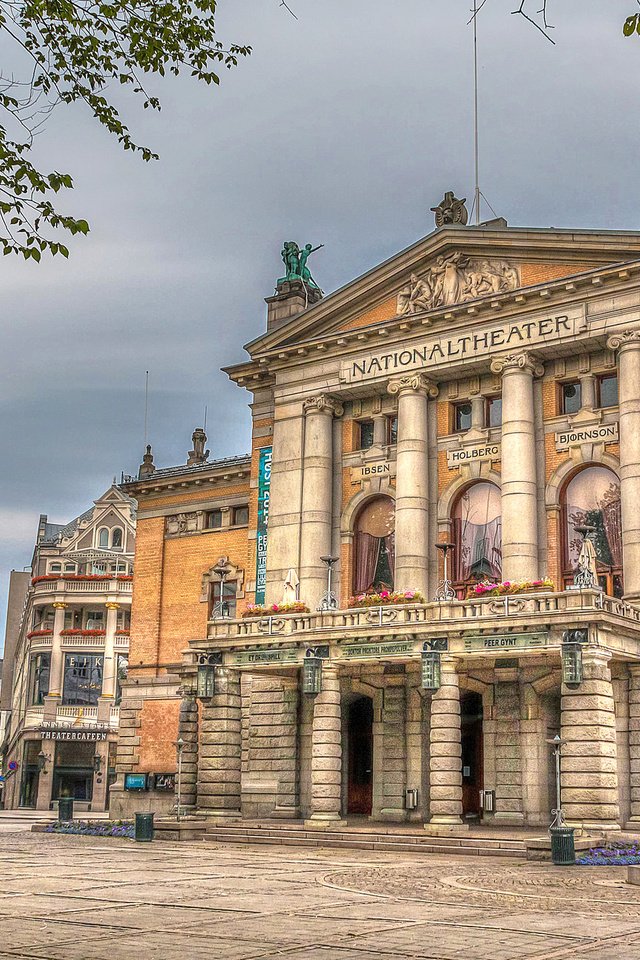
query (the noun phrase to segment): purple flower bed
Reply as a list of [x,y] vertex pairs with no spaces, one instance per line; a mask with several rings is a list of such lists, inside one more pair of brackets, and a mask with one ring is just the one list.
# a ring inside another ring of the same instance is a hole
[[45,826],[45,832],[51,833],[95,836],[106,837],[122,837],[134,839],[134,825],[132,821],[122,820],[72,820],[70,821],[55,821]]
[[576,865],[583,865],[625,866],[640,864],[640,841],[635,841],[614,843],[592,848],[584,855],[576,859]]

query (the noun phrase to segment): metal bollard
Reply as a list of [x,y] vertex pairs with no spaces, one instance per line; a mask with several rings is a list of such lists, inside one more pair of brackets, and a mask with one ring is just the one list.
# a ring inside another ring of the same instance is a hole
[[574,828],[563,826],[550,827],[552,861],[554,865],[575,865],[575,857]]
[[141,842],[151,842],[154,838],[154,813],[135,813],[135,821],[134,840]]
[[58,799],[58,821],[69,821],[73,820],[73,810],[74,802],[73,798],[67,797]]

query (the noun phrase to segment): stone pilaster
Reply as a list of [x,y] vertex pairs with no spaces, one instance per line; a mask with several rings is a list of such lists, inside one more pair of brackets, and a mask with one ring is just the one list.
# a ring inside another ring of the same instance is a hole
[[302,494],[302,514],[300,564],[300,598],[313,609],[317,606],[326,590],[327,573],[321,557],[331,555],[332,539],[333,445],[333,417],[342,415],[343,409],[339,402],[332,397],[321,395],[304,400],[305,425]]
[[406,786],[406,770],[407,766],[406,747],[406,699],[405,678],[401,677],[401,685],[386,685],[383,692],[382,724],[383,744],[383,774],[381,819],[396,822],[404,820],[406,816],[404,793]]
[[[181,810],[186,813],[194,812],[197,805],[198,751],[198,708],[195,696],[190,692],[186,692],[183,697],[180,706],[178,726],[178,738],[183,740],[181,771]],[[178,764],[178,755],[175,762]]]
[[301,520],[300,509],[302,490],[302,473],[304,420],[301,404],[276,404],[273,428],[273,450],[270,487],[266,583],[266,603],[273,603],[282,601],[284,582],[289,569],[295,569],[299,577],[300,539]]
[[523,824],[523,799],[520,712],[520,697],[519,682],[515,681],[496,683],[494,687],[495,751],[495,791],[496,795],[495,814],[495,821],[506,821],[517,824]]
[[57,707],[62,701],[64,674],[64,656],[62,650],[62,638],[61,633],[64,628],[65,611],[68,605],[63,602],[57,601],[52,604],[54,608],[54,618],[48,693],[44,699],[44,709],[43,716],[45,720],[55,720],[57,715]]
[[430,822],[424,826],[429,832],[438,833],[452,832],[466,828],[462,821],[461,725],[459,680],[456,670],[455,659],[443,655],[441,663],[441,686],[431,697],[430,749]]
[[337,668],[326,662],[323,666],[322,692],[315,696],[313,707],[311,758],[311,817],[309,822],[315,826],[334,823],[341,820],[342,733],[341,726],[341,706],[340,683]]
[[242,812],[245,817],[272,817],[295,818],[299,810],[297,730],[298,690],[297,676],[290,679],[266,675],[254,675],[251,679],[250,691],[246,704],[246,758],[242,787]]
[[625,599],[640,600],[640,512],[637,507],[640,502],[640,329],[634,329],[610,336],[607,345],[609,349],[618,350],[620,465],[619,469],[622,524],[622,541]]
[[637,831],[640,827],[640,662],[629,665],[630,676],[629,685],[629,743],[630,765],[630,821],[627,828]]
[[398,590],[415,589],[428,596],[428,557],[431,551],[429,541],[429,484],[427,398],[437,396],[437,387],[420,373],[389,381],[388,393],[398,396],[398,431],[396,453],[396,487],[395,540],[396,548],[394,586]]
[[616,735],[613,691],[608,661],[609,655],[600,650],[586,648],[583,652],[584,679],[578,688],[570,689],[562,684],[561,713],[561,736],[562,740],[561,773],[562,806],[567,822],[589,828],[618,829],[619,814]]
[[219,669],[216,676],[217,692],[213,697],[203,702],[198,767],[197,793],[199,810],[211,816],[224,817],[240,815],[241,795],[241,712],[240,679],[237,671]]
[[536,446],[533,383],[533,377],[542,375],[543,369],[526,352],[498,358],[491,363],[492,372],[502,374],[502,471],[501,478],[502,528],[502,578],[510,580],[536,579],[538,575],[537,485],[536,478]]

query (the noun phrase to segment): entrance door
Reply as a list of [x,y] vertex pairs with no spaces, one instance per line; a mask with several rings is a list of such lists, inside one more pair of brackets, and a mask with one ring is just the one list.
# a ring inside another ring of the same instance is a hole
[[347,814],[370,815],[372,810],[373,778],[373,704],[369,697],[361,697],[350,705],[348,715],[348,785]]
[[479,818],[481,813],[480,792],[483,788],[483,737],[482,714],[482,697],[475,693],[466,693],[461,698],[461,736],[462,758],[462,792],[463,818]]

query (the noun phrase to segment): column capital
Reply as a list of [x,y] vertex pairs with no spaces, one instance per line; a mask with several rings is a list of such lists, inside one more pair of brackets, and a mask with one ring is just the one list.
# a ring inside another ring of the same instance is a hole
[[543,365],[530,353],[525,351],[515,354],[511,354],[500,357],[496,357],[491,363],[491,371],[496,374],[503,374],[508,371],[517,370],[522,370],[534,376],[539,377],[543,375],[544,369]]
[[403,392],[410,391],[425,393],[428,397],[433,398],[437,397],[438,393],[438,387],[422,373],[418,373],[390,380],[387,387],[387,392],[392,395],[399,394]]
[[341,417],[344,411],[342,403],[337,399],[329,395],[323,394],[306,398],[303,402],[303,410],[305,415],[312,413],[323,413],[332,416]]
[[63,610],[67,608],[68,607],[68,603],[60,601],[56,601],[52,603],[52,607],[57,610]]
[[640,328],[630,328],[621,331],[610,336],[607,341],[607,349],[614,351],[621,350],[626,347],[636,348],[640,347]]
[[106,609],[111,610],[116,610],[120,609],[120,603],[113,601],[108,601],[104,604]]

